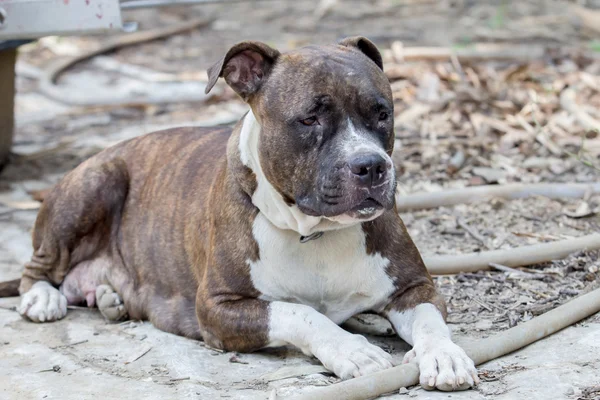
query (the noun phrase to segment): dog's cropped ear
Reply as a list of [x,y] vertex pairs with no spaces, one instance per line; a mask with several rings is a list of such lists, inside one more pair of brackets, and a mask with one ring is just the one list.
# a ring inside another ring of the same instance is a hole
[[357,36],[355,37],[350,37],[342,39],[338,44],[343,46],[356,48],[368,57],[383,71],[383,62],[382,57],[380,53],[375,44],[366,38],[361,36]]
[[268,75],[274,63],[280,54],[277,50],[270,47],[264,43],[252,41],[246,41],[234,45],[221,60],[208,69],[208,82],[205,91],[206,94],[211,90],[216,83],[219,77],[224,77],[228,85],[245,100],[251,95],[257,91]]

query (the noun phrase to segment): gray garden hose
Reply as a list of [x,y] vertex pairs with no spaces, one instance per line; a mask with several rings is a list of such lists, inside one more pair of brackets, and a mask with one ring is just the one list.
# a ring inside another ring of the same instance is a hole
[[[465,350],[472,359],[478,365],[515,351],[550,335],[583,319],[600,311],[600,289],[596,289],[529,321],[523,323],[517,326],[484,339],[475,340]],[[380,395],[396,391],[403,387],[419,384],[419,371],[417,366],[413,364],[404,364],[393,368],[325,387],[316,388],[300,395],[289,398],[293,400],[361,400],[374,398]]]

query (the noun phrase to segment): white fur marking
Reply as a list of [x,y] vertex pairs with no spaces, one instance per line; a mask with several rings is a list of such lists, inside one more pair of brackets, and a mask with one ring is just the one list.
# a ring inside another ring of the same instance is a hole
[[453,343],[450,337],[450,332],[440,312],[433,304],[426,303],[419,305],[412,309],[401,312],[391,312],[389,318],[401,338],[413,345],[413,349],[405,355],[404,362],[416,362],[420,370],[420,383],[426,390],[435,388],[446,391],[458,389],[462,390],[474,386],[478,381],[476,370],[472,361],[460,347]]
[[261,167],[258,151],[258,144],[261,128],[252,111],[249,111],[244,120],[240,134],[239,149],[242,163],[248,167],[255,173],[257,181],[257,187],[252,197],[253,204],[276,226],[281,229],[292,229],[305,237],[321,229],[315,229],[320,223],[322,218],[305,215],[294,205],[290,207],[285,202],[281,195],[275,189],[267,179]]
[[349,158],[353,155],[364,152],[371,153],[376,153],[378,154],[391,163],[391,159],[376,141],[368,136],[359,134],[356,128],[350,119],[348,119],[348,137],[344,144],[344,150]]
[[401,312],[393,311],[390,312],[388,318],[394,327],[399,336],[406,342],[411,345],[415,344],[414,343],[412,335],[415,309],[413,308]]
[[414,345],[416,340],[426,340],[432,336],[450,338],[450,332],[439,311],[433,304],[425,303],[418,306],[401,312],[391,311],[389,318],[396,329],[400,337],[408,343]]
[[23,295],[21,301],[18,311],[21,315],[25,316],[35,322],[47,322],[57,320],[63,318],[67,312],[67,298],[55,288],[45,281],[38,281],[32,286],[30,290]]
[[[366,222],[371,221],[377,218],[383,214],[385,210],[381,209],[369,217],[367,218],[362,218],[358,220],[357,219],[346,214],[341,215],[333,217],[325,217],[326,219],[346,227],[346,226],[350,226],[355,225],[359,222]],[[357,212],[362,215],[361,211],[367,210],[369,209],[364,209]],[[369,214],[364,214],[367,215]]]
[[379,310],[387,303],[389,295],[395,290],[393,281],[385,271],[390,261],[379,254],[370,255],[366,253],[365,235],[360,225],[328,232],[317,240],[300,243],[296,234],[288,230],[281,230],[271,224],[265,216],[259,213],[253,224],[253,235],[259,247],[260,260],[249,261],[251,278],[255,288],[263,294],[263,298],[269,300],[279,300],[308,305],[321,312],[338,324],[355,314],[367,310]]
[[392,367],[391,356],[379,348],[369,343],[363,336],[350,334],[339,327],[326,317],[310,307],[303,305],[275,301],[270,304],[269,338],[271,346],[278,346],[289,343],[298,347],[306,354],[316,356],[323,364],[327,368],[343,379],[361,376]]

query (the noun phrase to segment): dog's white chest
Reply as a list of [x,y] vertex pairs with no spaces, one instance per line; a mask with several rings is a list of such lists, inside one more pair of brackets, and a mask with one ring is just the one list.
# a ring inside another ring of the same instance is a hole
[[383,307],[394,288],[393,282],[386,272],[389,261],[378,254],[370,255],[366,253],[365,236],[360,225],[338,230],[325,232],[321,238],[302,243],[299,240],[299,234],[290,230],[281,230],[272,225],[260,212],[253,223],[253,233],[259,247],[259,261],[249,261],[251,276],[254,286],[261,292],[264,299],[299,303],[311,306],[326,315],[336,323],[340,323],[359,312]]

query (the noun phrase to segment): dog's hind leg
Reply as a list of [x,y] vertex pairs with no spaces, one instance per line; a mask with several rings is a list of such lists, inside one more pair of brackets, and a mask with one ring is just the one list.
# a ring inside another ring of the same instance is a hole
[[107,285],[99,285],[96,289],[95,298],[96,296],[96,305],[106,320],[111,321],[118,321],[122,319],[127,315],[127,311],[119,294],[115,292],[111,286]]
[[67,297],[55,288],[62,283],[70,269],[85,261],[91,261],[102,255],[111,258],[111,237],[117,230],[128,189],[129,178],[125,162],[118,158],[102,163],[93,157],[67,175],[48,195],[41,208],[36,221],[33,234],[33,242],[34,252],[30,262],[26,263],[19,289],[22,298],[19,313],[36,322],[52,321],[62,318],[66,315]]

